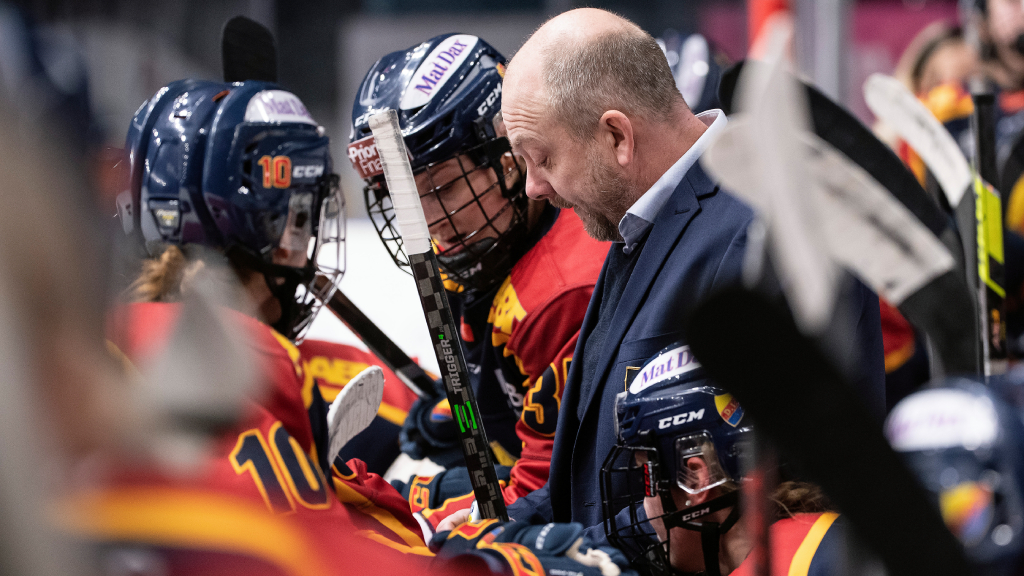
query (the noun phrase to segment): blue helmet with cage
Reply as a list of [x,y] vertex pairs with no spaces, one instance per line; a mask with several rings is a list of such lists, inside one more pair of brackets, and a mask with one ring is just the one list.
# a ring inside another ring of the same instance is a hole
[[273,324],[282,334],[295,338],[308,326],[323,299],[329,297],[343,271],[344,227],[343,201],[331,163],[328,140],[298,97],[269,82],[249,81],[230,84],[198,80],[180,80],[162,88],[136,111],[127,135],[129,187],[118,196],[117,208],[125,233],[141,242],[151,257],[160,254],[166,245],[198,245],[221,250],[235,267],[263,273],[268,287],[281,304],[281,318]]
[[[654,573],[673,573],[668,538],[661,542],[653,532],[643,508],[644,498],[657,498],[664,513],[659,517],[666,528],[682,528],[701,532],[705,545],[705,565],[718,567],[718,560],[707,556],[709,550],[718,550],[717,540],[739,520],[736,483],[741,479],[752,430],[739,403],[729,394],[712,384],[686,344],[676,343],[662,350],[633,373],[625,391],[616,396],[616,445],[609,453],[602,467],[601,487],[606,530],[610,541]],[[702,494],[716,488],[715,496],[699,498],[698,505],[679,508],[672,494],[674,488],[688,495]],[[709,515],[729,507],[733,510],[721,524],[707,520]],[[703,473],[697,474],[690,465],[691,458],[700,458],[707,465]]]
[[1005,575],[1018,574],[1024,567],[1024,423],[1020,412],[985,385],[961,378],[950,378],[931,388],[914,393],[898,403],[887,418],[885,431],[893,448],[900,453],[933,498],[947,525],[963,544],[968,557],[979,574]]
[[378,233],[398,267],[408,268],[408,259],[394,224],[394,213],[368,120],[372,114],[389,108],[397,111],[440,265],[457,289],[484,291],[502,282],[521,252],[526,226],[525,172],[514,158],[499,115],[505,57],[481,38],[466,34],[443,34],[405,50],[386,55],[369,69],[359,89],[352,109],[352,131],[347,155],[357,173],[364,179],[367,208]]

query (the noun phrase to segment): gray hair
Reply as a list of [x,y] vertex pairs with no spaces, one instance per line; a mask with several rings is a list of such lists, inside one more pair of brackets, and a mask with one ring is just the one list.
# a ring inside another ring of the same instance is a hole
[[571,137],[581,141],[593,135],[603,114],[608,110],[616,109],[628,116],[656,121],[669,119],[678,105],[686,106],[676,85],[665,55],[651,36],[638,28],[626,28],[586,39],[552,43],[545,51],[544,82],[552,113],[567,129]]

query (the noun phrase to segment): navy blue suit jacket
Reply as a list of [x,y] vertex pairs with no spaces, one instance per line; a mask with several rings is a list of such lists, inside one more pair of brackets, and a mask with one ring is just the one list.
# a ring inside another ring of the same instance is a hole
[[[752,210],[732,195],[722,192],[697,163],[690,169],[657,216],[613,316],[613,320],[599,356],[582,358],[583,345],[596,325],[608,263],[607,259],[581,328],[581,333],[564,389],[554,443],[548,484],[509,506],[510,516],[519,521],[581,522],[596,539],[603,540],[602,517],[599,477],[600,467],[614,443],[614,397],[624,390],[628,368],[637,368],[665,346],[684,339],[684,320],[710,292],[739,282]],[[872,350],[870,393],[884,402],[884,365],[877,297],[865,290],[864,310],[857,322],[866,335],[864,346]],[[592,382],[581,382],[584,363],[598,363]],[[622,250],[622,244],[615,243],[611,250]]]

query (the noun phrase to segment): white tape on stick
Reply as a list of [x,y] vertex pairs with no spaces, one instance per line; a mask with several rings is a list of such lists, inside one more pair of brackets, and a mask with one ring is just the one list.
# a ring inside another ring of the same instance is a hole
[[395,212],[397,222],[404,244],[405,254],[421,254],[432,250],[428,228],[401,131],[397,112],[391,108],[370,116],[368,122],[373,134]]

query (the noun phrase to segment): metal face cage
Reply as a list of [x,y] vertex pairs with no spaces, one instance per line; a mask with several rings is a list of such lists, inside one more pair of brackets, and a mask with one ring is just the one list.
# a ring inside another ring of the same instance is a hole
[[[420,167],[414,171],[420,187],[420,198],[425,207],[430,207],[428,223],[442,270],[455,285],[448,284],[449,289],[486,291],[505,279],[517,257],[515,246],[526,233],[527,213],[527,199],[525,193],[525,171],[513,157],[507,139],[497,138],[471,148],[456,156]],[[395,213],[383,176],[376,176],[363,190],[371,221],[396,265],[410,273],[408,257],[404,250],[401,235],[395,223]],[[474,186],[473,181],[483,177],[482,173],[492,174],[486,187]],[[439,239],[448,245],[444,250],[438,243]]]

